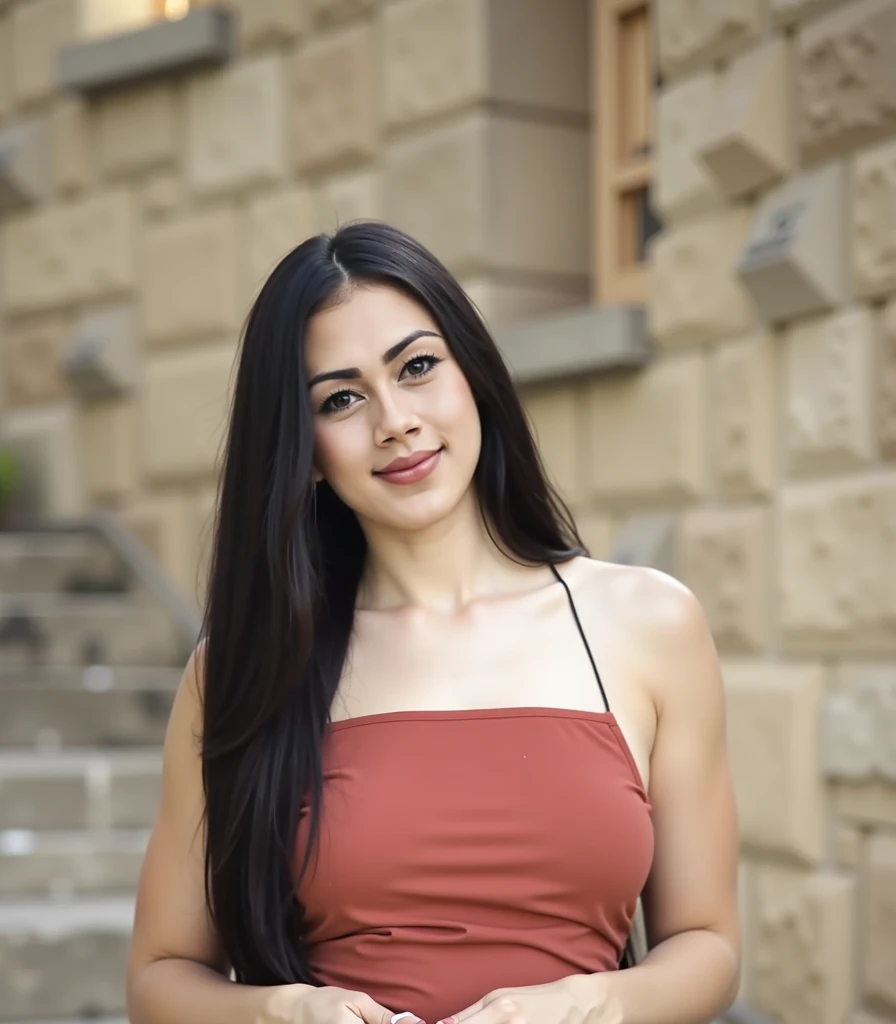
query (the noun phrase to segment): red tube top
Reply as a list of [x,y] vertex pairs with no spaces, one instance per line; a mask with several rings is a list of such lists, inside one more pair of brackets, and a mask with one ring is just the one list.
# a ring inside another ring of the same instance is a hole
[[[377,714],[331,724],[324,751],[324,796],[319,847],[297,891],[307,910],[310,965],[321,983],[365,992],[393,1012],[411,1011],[430,1024],[462,1009],[496,988],[542,984],[572,975],[616,968],[654,855],[649,802],[633,759],[612,714],[533,707],[501,709]],[[307,836],[307,807],[298,831],[296,871]]]

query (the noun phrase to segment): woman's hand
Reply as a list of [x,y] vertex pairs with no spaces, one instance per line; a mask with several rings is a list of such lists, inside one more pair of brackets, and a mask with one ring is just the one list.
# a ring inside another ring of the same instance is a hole
[[574,975],[556,982],[537,986],[500,989],[490,993],[476,1003],[437,1024],[539,1024],[622,1024],[621,1006],[613,994],[609,977],[604,975]]
[[[358,1024],[359,1020],[366,1024],[389,1024],[394,1013],[363,993],[334,987],[310,987],[306,985],[288,985],[273,988],[265,1004],[259,1024]],[[401,1024],[415,1024],[417,1018],[404,1017]]]

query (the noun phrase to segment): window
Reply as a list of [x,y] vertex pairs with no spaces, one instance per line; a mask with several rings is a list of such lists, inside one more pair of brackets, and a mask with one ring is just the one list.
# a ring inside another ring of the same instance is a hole
[[654,67],[650,0],[594,0],[594,56],[596,101],[595,134],[597,182],[594,225],[596,266],[595,299],[605,302],[644,302],[647,296],[649,271],[645,258],[648,241],[661,228],[650,202],[650,186],[653,175],[653,137]]

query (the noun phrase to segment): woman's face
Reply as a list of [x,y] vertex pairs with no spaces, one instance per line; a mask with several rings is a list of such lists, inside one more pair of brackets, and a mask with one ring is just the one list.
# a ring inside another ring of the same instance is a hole
[[480,423],[472,392],[431,315],[406,294],[384,285],[352,286],[345,299],[312,317],[306,332],[305,355],[315,435],[315,471],[356,514],[361,522],[401,530],[418,530],[441,520],[457,506],[469,489],[480,451]]

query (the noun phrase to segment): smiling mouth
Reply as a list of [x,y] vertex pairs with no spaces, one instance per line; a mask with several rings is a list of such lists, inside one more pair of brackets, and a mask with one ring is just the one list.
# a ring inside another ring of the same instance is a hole
[[414,483],[430,475],[439,463],[443,448],[431,451],[418,453],[413,456],[396,460],[383,470],[375,471],[374,474],[387,482],[405,484]]

